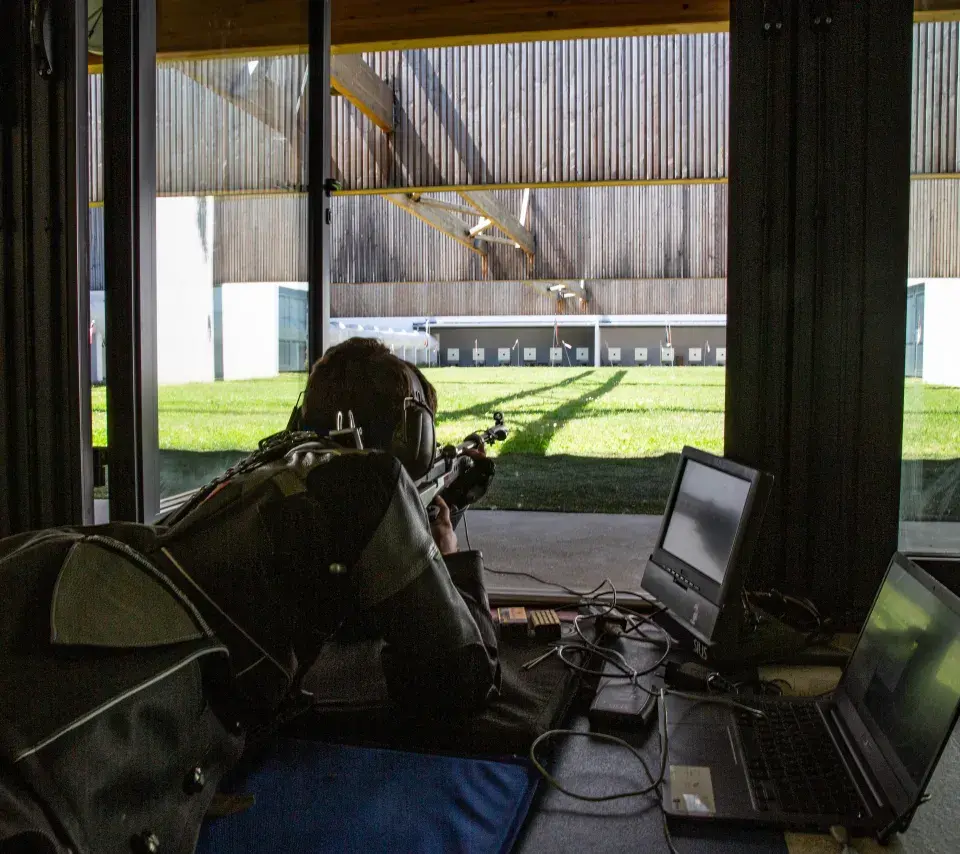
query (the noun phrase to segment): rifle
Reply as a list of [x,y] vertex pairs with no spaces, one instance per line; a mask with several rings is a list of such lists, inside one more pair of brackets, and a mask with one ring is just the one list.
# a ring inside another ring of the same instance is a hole
[[474,468],[476,462],[467,452],[473,450],[483,450],[485,446],[507,439],[508,432],[502,412],[493,412],[494,425],[482,432],[469,434],[460,444],[439,447],[433,463],[429,471],[415,483],[424,508],[428,507],[436,496],[451,486],[459,479]]

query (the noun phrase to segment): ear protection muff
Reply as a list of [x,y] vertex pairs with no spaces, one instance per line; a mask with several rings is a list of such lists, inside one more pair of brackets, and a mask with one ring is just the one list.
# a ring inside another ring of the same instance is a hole
[[416,480],[428,473],[436,454],[436,444],[434,415],[428,406],[423,388],[418,376],[408,365],[403,364],[408,383],[408,395],[404,401],[402,417],[394,432],[390,451],[402,464],[412,479]]
[[[404,362],[404,373],[407,378],[408,393],[404,401],[401,417],[392,436],[389,450],[402,464],[412,479],[417,480],[428,472],[436,456],[436,444],[434,415],[427,403],[424,389],[416,373]],[[288,420],[287,431],[295,432],[314,428],[304,422],[301,404],[303,396],[302,392]]]

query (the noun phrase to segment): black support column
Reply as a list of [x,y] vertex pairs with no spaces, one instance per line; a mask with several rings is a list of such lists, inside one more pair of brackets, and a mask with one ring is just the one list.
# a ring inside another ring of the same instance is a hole
[[332,152],[331,145],[330,59],[331,35],[330,0],[309,0],[309,20],[308,171],[308,221],[309,329],[308,356],[310,365],[320,358],[329,344],[330,292],[330,200],[329,184]]
[[107,362],[108,470],[111,521],[153,521],[159,508],[155,244],[156,240],[156,0],[104,0],[103,150],[107,153],[104,172],[105,282]]
[[864,616],[898,540],[908,237],[912,3],[731,0],[731,94],[726,451],[730,457],[773,471],[777,480],[751,585],[807,595],[843,625],[854,627]]
[[38,527],[93,522],[89,368],[89,297],[87,240],[87,123],[86,4],[67,0],[54,0],[50,3],[0,2],[0,29],[4,39],[0,57],[0,367],[0,536]]

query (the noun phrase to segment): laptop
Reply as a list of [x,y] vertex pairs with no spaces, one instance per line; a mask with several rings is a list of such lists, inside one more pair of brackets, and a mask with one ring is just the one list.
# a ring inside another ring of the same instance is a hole
[[762,718],[745,710],[700,699],[668,696],[661,702],[660,727],[668,758],[663,807],[667,815],[689,819],[724,820],[799,829],[825,829],[839,824],[854,833],[875,834],[882,840],[906,828],[923,795],[960,712],[960,598],[902,554],[894,555],[836,691],[821,698],[742,698],[739,702],[765,713]]

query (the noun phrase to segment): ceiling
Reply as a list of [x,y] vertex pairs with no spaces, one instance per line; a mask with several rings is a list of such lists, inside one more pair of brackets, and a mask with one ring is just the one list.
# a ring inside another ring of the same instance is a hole
[[[728,28],[729,0],[474,0],[332,0],[332,42],[335,53],[501,42],[665,33],[720,31]],[[282,53],[306,49],[309,0],[157,0],[157,49],[159,57],[172,58],[238,54]],[[916,20],[960,20],[960,0],[915,0]]]

